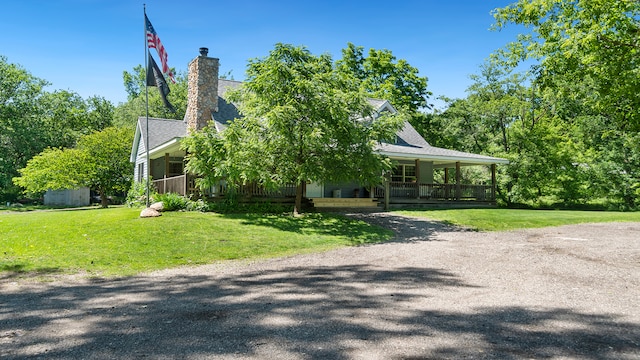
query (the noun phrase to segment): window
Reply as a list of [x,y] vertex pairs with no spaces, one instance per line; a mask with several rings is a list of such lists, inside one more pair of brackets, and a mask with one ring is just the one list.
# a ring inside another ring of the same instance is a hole
[[413,165],[398,165],[393,169],[392,174],[391,181],[396,182],[416,182],[416,167]]
[[169,167],[167,172],[167,176],[170,177],[181,175],[183,175],[184,172],[183,167],[183,162],[181,158],[176,158],[172,157],[169,161]]
[[145,178],[144,173],[145,164],[143,163],[139,163],[138,166],[138,173],[137,180],[138,182],[142,182],[144,179]]

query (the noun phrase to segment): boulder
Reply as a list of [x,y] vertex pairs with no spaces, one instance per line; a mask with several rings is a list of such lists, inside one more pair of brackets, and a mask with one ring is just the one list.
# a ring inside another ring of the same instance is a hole
[[163,202],[156,202],[152,204],[151,203],[150,208],[155,210],[159,212],[162,212],[164,208],[164,206]]
[[162,215],[160,212],[150,207],[148,208],[146,208],[141,211],[140,216],[141,218],[154,217],[158,217]]

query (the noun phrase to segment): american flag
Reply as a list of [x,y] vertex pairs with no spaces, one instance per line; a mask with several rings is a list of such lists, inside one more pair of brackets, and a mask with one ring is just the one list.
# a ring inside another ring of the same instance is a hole
[[162,72],[170,78],[173,83],[176,83],[176,81],[173,74],[168,66],[167,61],[168,56],[165,49],[158,36],[155,30],[150,22],[148,18],[145,13],[146,31],[147,42],[149,48],[155,48],[158,53],[162,66]]

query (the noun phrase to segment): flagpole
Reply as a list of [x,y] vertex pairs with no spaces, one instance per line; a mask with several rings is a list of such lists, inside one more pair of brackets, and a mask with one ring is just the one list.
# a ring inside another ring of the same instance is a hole
[[147,173],[146,180],[146,208],[150,207],[150,180],[151,173],[150,169],[149,146],[150,148],[149,135],[149,107],[147,78],[148,74],[148,60],[149,52],[147,36],[146,11],[146,4],[143,4],[144,20],[144,27],[145,69],[145,101],[146,107],[146,140],[145,144],[146,150],[146,169]]

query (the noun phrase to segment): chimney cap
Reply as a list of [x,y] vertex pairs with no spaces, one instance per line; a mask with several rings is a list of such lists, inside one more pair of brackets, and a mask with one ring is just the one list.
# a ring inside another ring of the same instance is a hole
[[200,47],[199,50],[200,55],[203,56],[207,56],[208,54],[208,48],[206,47]]

